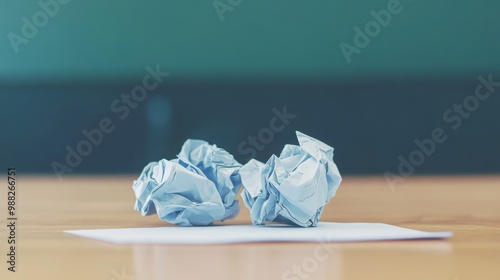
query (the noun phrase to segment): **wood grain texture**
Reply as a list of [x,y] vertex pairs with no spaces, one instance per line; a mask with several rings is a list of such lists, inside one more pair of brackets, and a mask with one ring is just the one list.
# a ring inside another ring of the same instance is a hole
[[[133,210],[134,197],[131,188],[133,176],[117,176],[67,177],[61,182],[51,177],[35,176],[18,176],[18,264],[16,273],[7,272],[7,264],[3,260],[0,266],[0,279],[90,279],[101,280],[162,279],[361,279],[377,280],[398,279],[439,280],[500,279],[500,176],[450,177],[413,177],[391,190],[383,177],[346,177],[336,196],[326,208],[322,220],[341,222],[382,222],[410,228],[431,231],[452,230],[456,236],[448,240],[375,242],[326,244],[314,243],[271,243],[199,246],[171,245],[113,245],[80,238],[63,233],[63,230],[78,229],[169,226],[155,216],[143,217]],[[2,188],[0,197],[1,237],[0,247],[1,259],[6,260],[5,224],[6,212],[6,188]],[[226,223],[243,224],[250,223],[248,212],[245,208],[237,218]]]

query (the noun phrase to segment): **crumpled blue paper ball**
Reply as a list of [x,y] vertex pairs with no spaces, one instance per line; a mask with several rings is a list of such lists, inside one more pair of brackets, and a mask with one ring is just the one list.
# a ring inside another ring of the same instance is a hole
[[250,211],[252,221],[254,225],[263,225],[267,222],[276,222],[290,224],[305,227],[316,226],[321,216],[324,207],[335,194],[342,180],[337,167],[333,160],[333,148],[322,142],[297,131],[296,133],[299,145],[286,145],[278,158],[274,154],[265,164],[256,160],[252,160],[243,166],[240,171],[243,188],[242,197],[245,205]]
[[241,166],[227,151],[201,140],[193,140],[189,139],[183,145],[177,159],[169,160],[163,159],[157,162],[151,162],[144,169],[137,180],[135,180],[132,187],[136,197],[135,210],[140,211],[143,216],[158,213],[159,218],[173,224],[184,226],[200,226],[234,217],[239,213],[240,209],[236,196],[241,186],[241,181],[238,171]]

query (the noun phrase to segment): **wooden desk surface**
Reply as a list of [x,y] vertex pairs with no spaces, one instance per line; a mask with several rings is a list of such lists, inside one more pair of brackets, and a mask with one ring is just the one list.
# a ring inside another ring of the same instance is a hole
[[[322,220],[342,222],[382,222],[410,228],[431,231],[452,230],[456,236],[448,240],[347,243],[330,244],[328,249],[316,243],[270,243],[202,246],[166,245],[114,245],[89,240],[66,234],[61,231],[72,229],[167,226],[155,216],[143,217],[133,210],[134,197],[131,188],[132,176],[109,177],[66,177],[62,183],[51,177],[28,177],[20,175],[18,179],[18,261],[16,273],[7,272],[5,235],[6,195],[4,187],[0,198],[1,236],[0,279],[79,279],[106,280],[159,279],[320,279],[402,280],[477,280],[500,279],[500,177],[413,177],[391,191],[383,178],[345,178],[336,196],[326,208]],[[250,223],[246,209],[232,223]]]

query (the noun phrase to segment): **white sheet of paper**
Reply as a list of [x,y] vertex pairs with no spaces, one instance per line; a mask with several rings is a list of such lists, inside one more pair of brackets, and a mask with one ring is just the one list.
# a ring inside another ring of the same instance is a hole
[[452,232],[427,232],[403,228],[381,223],[342,223],[320,222],[317,227],[302,228],[284,225],[255,226],[251,225],[226,225],[199,227],[181,227],[175,226],[148,228],[97,229],[91,230],[70,230],[65,232],[86,238],[118,244],[217,244],[263,242],[342,242],[365,241],[420,239],[439,239],[451,237]]

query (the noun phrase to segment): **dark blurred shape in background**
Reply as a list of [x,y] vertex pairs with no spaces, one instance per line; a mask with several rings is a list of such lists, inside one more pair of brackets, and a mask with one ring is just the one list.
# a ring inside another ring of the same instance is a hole
[[[272,154],[279,154],[284,144],[296,144],[295,129],[335,146],[335,159],[343,174],[383,174],[387,171],[398,173],[398,167],[414,169],[411,173],[498,173],[500,169],[500,128],[498,124],[500,104],[500,72],[499,1],[433,3],[399,1],[398,12],[388,16],[386,12],[395,1],[340,2],[330,1],[243,1],[221,17],[210,1],[108,1],[101,3],[73,1],[42,0],[38,2],[4,2],[0,4],[1,57],[0,64],[0,131],[0,156],[2,167],[15,166],[22,172],[54,173],[54,168],[64,173],[138,173],[149,161],[175,157],[186,138],[204,139],[229,151],[242,163],[254,156],[263,162]],[[343,42],[358,50],[346,56],[340,47]],[[432,140],[440,130],[442,143]],[[378,29],[370,29],[371,22],[377,22]]]

